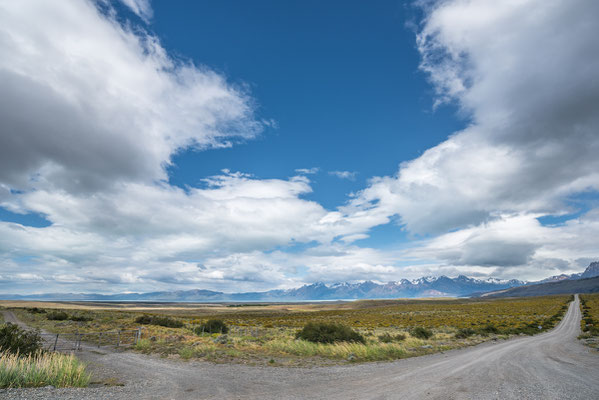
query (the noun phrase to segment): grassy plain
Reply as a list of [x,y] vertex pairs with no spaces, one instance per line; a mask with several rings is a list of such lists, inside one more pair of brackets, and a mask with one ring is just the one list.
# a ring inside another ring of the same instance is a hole
[[[135,318],[145,314],[165,315],[184,322],[184,328],[169,328],[144,324],[142,338],[136,350],[189,359],[201,359],[221,362],[264,363],[282,365],[297,365],[397,359],[476,344],[486,340],[504,338],[514,334],[531,334],[550,329],[559,321],[571,296],[548,296],[534,298],[500,299],[371,300],[340,303],[227,305],[223,304],[168,304],[1,302],[5,307],[10,307],[25,323],[54,332],[95,332],[107,330],[138,328]],[[295,339],[296,332],[308,322],[324,322],[344,324],[360,332],[366,339],[366,344],[350,343],[319,344]],[[192,329],[210,318],[221,318],[232,328],[226,338],[218,338],[218,334],[194,334]],[[89,317],[91,321],[49,321],[44,313],[31,313],[26,308],[63,309],[71,315]],[[419,339],[409,332],[418,327],[430,329],[435,334],[429,339]]]

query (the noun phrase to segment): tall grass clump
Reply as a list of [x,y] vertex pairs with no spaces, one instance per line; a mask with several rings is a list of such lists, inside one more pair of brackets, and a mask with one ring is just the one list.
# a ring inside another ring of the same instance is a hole
[[68,355],[57,353],[44,353],[40,352],[23,356],[4,352],[0,354],[0,388],[39,387],[51,385],[55,387],[84,387],[88,385],[91,376],[85,372],[85,366],[81,363],[72,355]]
[[363,336],[345,325],[325,323],[318,323],[310,322],[301,330],[297,332],[296,339],[300,339],[312,342],[319,343],[351,342],[360,343],[364,344],[365,340]]
[[402,345],[394,343],[373,343],[365,344],[354,342],[316,343],[303,340],[289,341],[280,339],[267,342],[264,346],[272,351],[306,357],[317,356],[334,359],[347,359],[351,356],[357,361],[369,361],[392,360],[406,357],[408,354]]

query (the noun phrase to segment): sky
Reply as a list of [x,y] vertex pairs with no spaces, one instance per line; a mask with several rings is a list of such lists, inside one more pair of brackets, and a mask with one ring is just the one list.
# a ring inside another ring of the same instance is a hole
[[599,3],[582,0],[445,1],[232,1],[66,0],[61,2],[0,0],[0,293],[85,292],[105,293],[205,289],[233,292],[291,288],[314,282],[394,281],[432,275],[535,280],[558,274],[579,272],[599,257],[599,28]]

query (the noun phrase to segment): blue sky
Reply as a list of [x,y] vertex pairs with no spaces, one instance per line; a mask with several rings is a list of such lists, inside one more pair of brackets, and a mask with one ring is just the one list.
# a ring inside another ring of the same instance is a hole
[[561,273],[578,272],[599,256],[595,238],[599,233],[599,140],[598,136],[599,64],[595,5],[583,2],[527,0],[517,4],[473,3],[467,1],[287,2],[268,1],[152,2],[148,0],[66,1],[53,6],[33,0],[21,3],[0,3],[0,117],[4,121],[0,128],[0,292],[115,292],[198,288],[235,291],[296,287],[304,283],[372,280],[381,282],[432,275],[538,279]]
[[[239,85],[247,85],[257,104],[257,117],[275,121],[277,127],[266,129],[259,138],[229,148],[205,152],[184,151],[173,158],[174,165],[169,171],[170,182],[177,185],[197,185],[204,177],[217,174],[223,169],[246,172],[262,178],[287,178],[301,168],[320,168],[319,173],[312,180],[313,193],[305,196],[333,209],[347,200],[347,195],[364,187],[370,177],[394,174],[401,161],[414,158],[465,125],[456,115],[455,108],[448,106],[433,111],[433,93],[423,73],[418,70],[419,59],[414,32],[407,26],[415,21],[416,8],[398,1],[381,1],[374,7],[358,2],[309,2],[293,3],[230,1],[226,2],[185,4],[156,4],[152,28],[170,50],[220,72]],[[352,179],[339,179],[330,171],[347,171],[356,174]]]

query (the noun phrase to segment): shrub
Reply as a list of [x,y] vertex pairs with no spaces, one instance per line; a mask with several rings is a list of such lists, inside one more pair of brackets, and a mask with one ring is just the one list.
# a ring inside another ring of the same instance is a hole
[[401,341],[405,340],[406,336],[403,334],[392,335],[388,333],[384,333],[384,334],[378,336],[379,341],[383,342],[384,343],[389,343],[394,342]]
[[297,339],[301,339],[312,342],[321,343],[350,342],[365,343],[364,337],[359,333],[344,325],[339,324],[317,323],[308,323],[303,329],[297,332],[296,337]]
[[151,316],[147,315],[142,315],[144,316],[140,316],[134,321],[137,323],[147,325],[147,324],[151,324],[153,319],[152,318]]
[[[87,316],[79,315],[70,315],[65,312],[61,311],[52,311],[45,316],[49,320],[54,320],[61,321],[68,320],[82,322],[93,321],[93,318]],[[36,313],[43,313],[39,311],[35,312],[31,311],[29,312]],[[44,312],[46,311],[41,310]]]
[[411,330],[410,333],[413,336],[420,339],[428,339],[433,336],[433,332],[430,330],[426,328],[422,327],[416,327]]
[[[520,334],[533,335],[537,333],[539,333],[538,324],[534,323],[530,323],[516,328],[513,328],[507,331],[507,333],[514,334]],[[481,330],[481,334],[486,335],[490,333],[485,330]]]
[[229,329],[223,320],[217,319],[211,319],[206,322],[200,325],[193,330],[197,335],[204,333],[219,333],[224,334],[228,333]]
[[180,328],[184,326],[183,322],[174,319],[169,317],[161,316],[156,316],[144,315],[139,317],[135,321],[136,323],[143,324],[148,325],[146,324],[156,325],[173,328]]
[[499,329],[493,325],[491,324],[489,324],[479,329],[479,332],[484,335],[489,334],[495,334],[499,333]]
[[474,329],[468,328],[462,328],[458,330],[455,335],[456,338],[466,338],[475,334],[476,334],[476,331]]
[[80,315],[73,315],[68,318],[73,321],[84,322],[92,321],[94,319],[91,317]]
[[53,311],[47,314],[47,318],[48,320],[52,320],[63,321],[69,319],[69,317],[67,313],[60,311]]
[[37,314],[46,313],[46,310],[44,309],[42,309],[35,307],[31,308],[26,308],[26,312],[27,311],[30,313]]
[[15,324],[7,323],[0,327],[0,352],[24,355],[28,355],[36,352],[42,349],[43,342],[39,331],[29,331],[22,329]]

